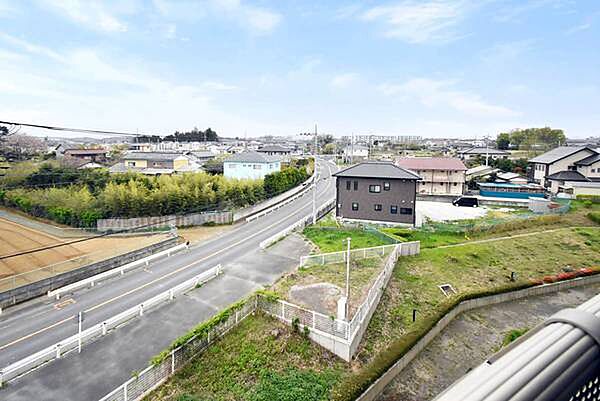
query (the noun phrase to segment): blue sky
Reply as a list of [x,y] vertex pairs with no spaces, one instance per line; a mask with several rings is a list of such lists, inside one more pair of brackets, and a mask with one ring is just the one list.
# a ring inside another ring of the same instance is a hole
[[519,127],[544,126],[563,128],[570,137],[600,136],[600,1],[561,0],[353,1],[136,0],[0,0],[0,119],[100,129],[164,133],[195,127],[210,127],[227,136],[287,135],[307,131],[317,122],[321,131],[338,135],[354,133],[413,134],[428,137],[484,136]]

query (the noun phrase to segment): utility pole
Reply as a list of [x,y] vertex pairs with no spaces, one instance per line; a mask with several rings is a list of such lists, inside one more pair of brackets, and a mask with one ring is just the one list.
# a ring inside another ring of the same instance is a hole
[[349,236],[347,239],[347,246],[346,267],[346,288],[345,292],[346,304],[345,317],[347,321],[348,319],[348,314],[349,306],[348,308],[349,300],[349,292],[350,270],[350,247],[351,239]]
[[318,137],[317,124],[315,124],[315,130],[314,137],[315,141],[314,148],[314,173],[315,179],[313,183],[313,200],[312,204],[313,212],[313,225],[316,224],[317,217],[316,206],[316,202],[317,180],[317,155]]
[[351,146],[350,164],[353,164],[354,148],[354,134],[352,131],[351,138]]

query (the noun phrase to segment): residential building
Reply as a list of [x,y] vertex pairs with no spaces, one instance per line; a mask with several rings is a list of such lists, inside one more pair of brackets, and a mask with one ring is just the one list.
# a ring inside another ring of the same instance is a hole
[[282,156],[280,157],[288,156],[291,154],[292,150],[286,147],[284,147],[280,145],[274,144],[276,145],[266,145],[261,147],[257,149],[257,152],[262,153],[264,153],[270,156]]
[[465,173],[467,169],[463,162],[457,158],[433,157],[404,157],[398,159],[396,163],[399,167],[410,170],[417,173],[421,177],[421,181],[417,185],[417,193],[420,195],[460,195],[464,193],[465,187]]
[[528,182],[527,178],[520,175],[521,174],[510,172],[498,172],[496,176],[496,182],[502,183],[525,184]]
[[112,166],[109,170],[112,173],[132,171],[150,175],[154,175],[171,174],[179,172],[192,172],[201,171],[199,165],[193,161],[190,157],[181,153],[157,152],[129,152],[123,156],[123,161]]
[[487,178],[493,174],[496,174],[502,171],[497,168],[491,166],[481,165],[468,169],[466,172],[466,178],[467,182],[471,180],[478,179],[482,179]]
[[593,156],[598,156],[599,152],[589,146],[573,147],[561,146],[531,159],[528,161],[529,167],[530,179],[535,182],[546,187],[550,187],[550,182],[546,179],[552,175],[562,171],[578,171],[583,175],[590,174],[590,177],[600,178],[600,164]]
[[552,194],[557,194],[563,192],[568,188],[572,188],[572,183],[588,183],[592,181],[579,172],[571,170],[563,170],[547,176],[545,178],[545,182],[549,184],[547,187]]
[[573,181],[563,184],[563,193],[570,197],[575,198],[579,195],[585,195],[600,196],[600,182],[571,182]]
[[270,156],[266,154],[255,151],[244,151],[246,152],[236,153],[224,161],[224,176],[228,178],[245,179],[261,179],[265,177],[265,175],[280,171],[281,169],[281,160],[279,156]]
[[104,149],[65,149],[63,153],[64,156],[74,158],[87,160],[95,162],[102,162],[106,161],[106,158],[108,151]]
[[510,156],[510,152],[503,150],[486,147],[472,147],[467,149],[459,151],[458,154],[461,159],[466,161],[480,157],[486,158],[486,156],[489,160],[506,159]]
[[347,162],[358,162],[368,160],[369,156],[369,148],[366,146],[355,144],[353,145],[349,145],[344,148],[343,152],[344,160]]
[[364,162],[345,169],[333,174],[336,178],[336,216],[342,219],[380,223],[405,224],[414,225],[416,215],[415,211],[417,182],[420,178],[416,173],[387,162]]

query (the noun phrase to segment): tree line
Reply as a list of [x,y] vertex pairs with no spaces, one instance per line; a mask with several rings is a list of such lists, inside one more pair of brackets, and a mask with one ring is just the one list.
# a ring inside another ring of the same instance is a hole
[[175,131],[173,134],[162,137],[157,135],[142,135],[135,138],[135,143],[147,143],[172,142],[205,142],[209,141],[214,142],[218,142],[219,138],[216,132],[210,128],[203,131],[198,129],[196,126],[192,130],[183,132]]
[[512,148],[514,149],[529,150],[537,148],[547,150],[558,146],[566,142],[566,138],[563,130],[559,129],[553,129],[549,127],[545,127],[543,128],[537,128],[517,129],[507,132],[501,133],[497,136],[496,143],[498,149],[506,150]]
[[12,177],[10,184],[0,188],[0,203],[6,206],[18,209],[33,216],[45,218],[64,224],[79,227],[95,227],[97,220],[103,218],[124,218],[192,213],[205,211],[224,210],[246,207],[288,190],[306,180],[310,176],[305,166],[290,166],[279,172],[267,175],[264,180],[245,180],[231,179],[218,175],[212,175],[202,172],[168,176],[151,177],[136,173],[109,174],[105,169],[81,170],[49,164],[44,164],[37,170],[17,179]]

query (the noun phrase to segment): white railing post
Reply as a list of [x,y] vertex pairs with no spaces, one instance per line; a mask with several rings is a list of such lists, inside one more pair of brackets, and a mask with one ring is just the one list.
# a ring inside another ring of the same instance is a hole
[[103,336],[106,335],[107,331],[107,326],[106,322],[103,322],[102,325],[102,334]]
[[316,327],[316,315],[315,311],[312,311],[313,321],[313,329],[317,328]]
[[124,401],[128,401],[128,381],[124,383],[123,388],[123,393]]
[[173,300],[174,298],[174,294],[173,289],[170,289],[169,292],[169,300]]
[[4,377],[3,371],[0,370],[0,390],[3,386],[4,381],[3,379],[3,375]]
[[175,350],[171,351],[171,374],[174,374],[175,370]]
[[60,344],[56,344],[56,359],[60,359],[61,355],[61,351]]
[[239,312],[240,311],[236,311],[235,316],[235,321],[236,325],[238,324]]
[[143,304],[140,304],[139,307],[139,316],[143,316],[143,308],[144,310]]

